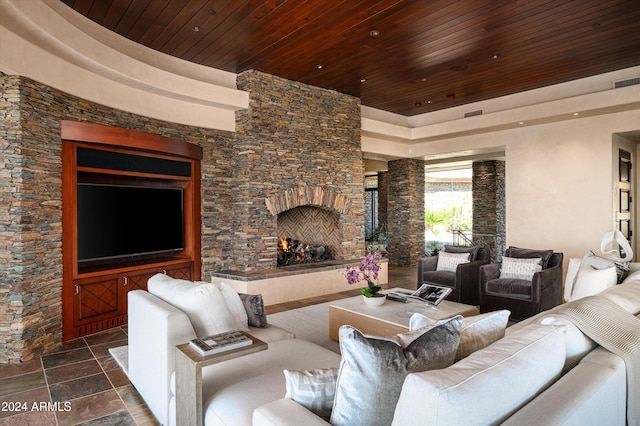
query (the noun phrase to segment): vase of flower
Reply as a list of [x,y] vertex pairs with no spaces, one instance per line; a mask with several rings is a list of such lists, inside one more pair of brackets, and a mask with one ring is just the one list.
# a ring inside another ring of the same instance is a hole
[[363,281],[367,281],[367,286],[361,288],[363,299],[367,305],[374,306],[380,306],[386,301],[386,295],[380,292],[383,288],[375,284],[375,280],[377,280],[380,267],[378,263],[382,257],[381,252],[370,252],[362,259],[357,267],[347,266],[346,271],[347,281],[350,285]]

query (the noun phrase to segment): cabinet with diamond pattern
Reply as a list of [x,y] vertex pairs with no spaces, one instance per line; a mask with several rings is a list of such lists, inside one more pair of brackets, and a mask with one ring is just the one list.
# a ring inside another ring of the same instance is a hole
[[127,324],[127,296],[129,291],[138,290],[147,290],[147,282],[149,278],[158,273],[164,273],[174,278],[190,280],[192,276],[193,262],[171,262],[141,269],[136,269],[115,273],[111,273],[73,280],[74,291],[73,304],[73,331],[74,338],[79,337]]

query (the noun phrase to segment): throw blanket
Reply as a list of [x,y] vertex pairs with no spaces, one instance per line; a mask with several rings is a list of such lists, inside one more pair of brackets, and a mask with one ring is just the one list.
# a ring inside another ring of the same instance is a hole
[[640,319],[627,311],[614,302],[604,297],[592,296],[577,300],[564,306],[562,310],[554,314],[564,317],[573,323],[586,335],[604,348],[621,357],[625,363],[627,375],[627,425],[640,425]]

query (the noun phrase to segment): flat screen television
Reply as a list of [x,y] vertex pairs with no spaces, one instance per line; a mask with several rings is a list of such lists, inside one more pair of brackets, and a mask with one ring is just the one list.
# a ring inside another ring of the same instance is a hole
[[182,251],[184,246],[183,190],[179,188],[163,188],[139,186],[111,185],[87,183],[77,183],[77,230],[78,262],[85,262],[123,258],[142,255],[168,253]]

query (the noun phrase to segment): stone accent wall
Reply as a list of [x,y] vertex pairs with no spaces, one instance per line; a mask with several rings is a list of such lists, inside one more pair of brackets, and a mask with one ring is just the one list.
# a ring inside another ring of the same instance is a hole
[[387,180],[388,196],[387,204],[388,224],[388,242],[389,264],[396,266],[412,266],[417,264],[417,259],[424,254],[425,234],[425,210],[424,206],[425,198],[425,178],[424,161],[416,159],[402,159],[388,162],[388,176]]
[[235,184],[232,177],[233,165],[232,148],[233,137],[231,133],[174,124],[148,118],[102,106],[80,99],[25,78],[0,74],[0,140],[2,152],[2,165],[0,187],[0,256],[3,260],[0,275],[0,363],[24,361],[59,347],[62,337],[62,300],[61,156],[60,124],[62,120],[82,121],[147,132],[184,140],[202,146],[204,150],[202,169],[203,271],[210,270],[225,259],[225,241],[232,239],[231,222],[231,189]]
[[360,144],[360,103],[356,98],[254,72],[246,72],[240,78],[240,88],[252,91],[250,109],[238,114],[238,133],[199,128],[156,120],[89,102],[22,77],[0,75],[0,146],[3,154],[0,187],[0,257],[2,261],[0,283],[0,363],[24,361],[58,348],[62,337],[61,158],[60,121],[65,120],[87,122],[141,131],[184,140],[203,147],[201,192],[202,200],[202,273],[204,280],[212,270],[232,268],[246,269],[276,266],[276,218],[268,210],[264,199],[305,185],[324,188],[348,199],[349,211],[340,215],[342,250],[346,259],[358,258],[364,254],[364,168]]
[[380,224],[387,223],[388,213],[387,214],[388,196],[388,172],[378,172],[378,220]]
[[243,271],[275,268],[277,256],[277,218],[269,212],[265,200],[281,199],[281,194],[317,187],[336,194],[349,203],[349,211],[336,211],[340,216],[340,251],[346,259],[354,259],[364,255],[364,163],[360,147],[360,99],[336,92],[291,81],[255,71],[246,71],[238,76],[238,88],[250,92],[249,110],[237,112],[237,129],[234,153],[236,160],[233,215],[234,242],[231,247],[231,268]]
[[495,235],[495,245],[491,242],[492,249],[497,259],[500,259],[505,250],[506,226],[505,181],[505,161],[490,160],[492,161],[481,161],[473,163],[472,195],[473,205],[473,229],[474,233]]

